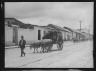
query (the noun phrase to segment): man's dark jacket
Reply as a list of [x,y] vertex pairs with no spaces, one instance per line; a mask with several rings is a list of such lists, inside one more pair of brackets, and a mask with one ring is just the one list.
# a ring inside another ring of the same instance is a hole
[[21,42],[22,40],[20,40],[19,44],[20,48],[25,48],[25,47],[26,42],[23,38],[23,42],[21,46]]

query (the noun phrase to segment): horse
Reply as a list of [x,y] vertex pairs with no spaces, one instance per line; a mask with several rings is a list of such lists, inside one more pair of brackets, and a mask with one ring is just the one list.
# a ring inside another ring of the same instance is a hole
[[42,47],[41,48],[41,52],[44,52],[42,53],[50,51],[50,49],[51,49],[53,45],[52,44],[52,40],[46,40],[48,41],[44,40],[39,41],[41,42],[35,42],[30,45],[30,51],[33,47],[34,51],[35,54],[35,49],[38,53],[38,48]]

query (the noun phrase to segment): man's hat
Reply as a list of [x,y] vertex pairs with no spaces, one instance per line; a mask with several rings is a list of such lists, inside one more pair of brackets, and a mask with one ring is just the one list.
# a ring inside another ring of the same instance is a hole
[[22,34],[21,38],[24,38]]

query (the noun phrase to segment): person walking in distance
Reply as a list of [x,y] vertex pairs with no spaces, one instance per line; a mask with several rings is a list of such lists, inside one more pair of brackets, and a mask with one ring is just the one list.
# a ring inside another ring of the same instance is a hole
[[21,36],[21,39],[19,43],[19,47],[21,48],[21,58],[23,55],[23,53],[25,57],[25,52],[24,52],[26,41],[25,41],[23,36]]

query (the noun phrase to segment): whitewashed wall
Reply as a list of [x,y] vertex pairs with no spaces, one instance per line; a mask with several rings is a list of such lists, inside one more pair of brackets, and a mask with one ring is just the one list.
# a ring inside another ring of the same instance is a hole
[[69,38],[71,41],[72,37],[72,33],[70,32],[68,32]]
[[30,44],[32,41],[37,39],[36,35],[36,31],[33,29],[25,29],[19,28],[18,31],[18,41],[20,41],[21,37],[21,35],[23,35],[25,40],[26,40],[26,44]]
[[44,35],[44,28],[39,27],[35,26],[36,35],[37,39],[35,40],[38,40],[38,30],[41,30],[41,40]]
[[63,39],[64,40],[66,36],[65,33],[67,32],[62,31],[62,35]]
[[71,40],[72,36],[72,33],[68,32],[62,31],[63,40],[66,39],[67,40],[68,39],[68,35],[69,35]]
[[[28,44],[31,44],[33,40],[34,41],[38,40],[38,30],[41,30],[41,40],[44,35],[44,31],[48,31],[50,29],[46,29],[42,27],[34,26],[34,29],[26,29],[18,28],[18,44],[21,38],[21,35],[23,35],[25,40],[26,40],[27,45]],[[13,28],[11,27],[5,27],[5,45],[13,45]]]
[[13,43],[13,29],[10,27],[5,27],[5,46],[12,45]]
[[[33,41],[37,41],[38,39],[38,30],[41,30],[41,40],[44,35],[44,31],[46,31],[46,32],[51,30],[43,27],[35,26],[34,25],[34,29],[26,29],[18,28],[18,44],[21,38],[21,35],[23,35],[25,40],[26,40],[26,42],[28,45],[32,43]],[[5,45],[12,45],[13,43],[13,28],[11,27],[6,27],[5,30]],[[66,38],[67,40],[67,36],[68,32],[66,32],[62,31],[63,39],[65,39]]]
[[76,37],[76,33],[74,31],[73,33],[73,37]]
[[46,34],[49,30],[51,30],[43,27],[41,27],[35,26],[34,32],[35,30],[37,39],[38,41],[38,30],[41,30],[41,39],[42,41],[42,37],[44,36],[44,31],[46,31]]
[[[42,27],[34,26],[34,29],[22,29],[20,28],[18,29],[18,41],[20,41],[21,37],[22,34],[24,36],[24,38],[26,41],[27,44],[31,44],[33,41],[37,41],[38,40],[38,30],[41,30],[41,39],[42,39],[42,37],[44,36],[44,31],[48,31],[48,29],[42,28]],[[18,43],[19,43],[19,42]]]
[[68,39],[67,34],[68,36],[68,32],[67,31],[65,35],[66,41]]
[[72,39],[73,35],[72,37],[72,32],[70,32],[70,37],[71,41]]

